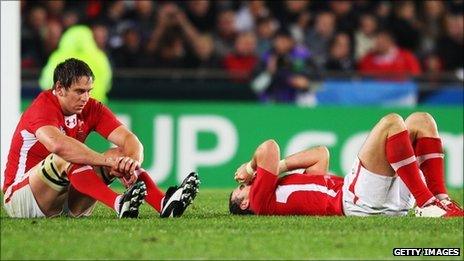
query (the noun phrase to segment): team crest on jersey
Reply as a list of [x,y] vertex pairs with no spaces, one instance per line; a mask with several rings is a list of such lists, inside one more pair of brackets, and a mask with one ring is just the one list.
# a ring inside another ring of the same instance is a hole
[[70,129],[74,128],[77,124],[77,115],[76,114],[69,116],[65,116],[64,120],[65,122],[66,127],[70,128]]

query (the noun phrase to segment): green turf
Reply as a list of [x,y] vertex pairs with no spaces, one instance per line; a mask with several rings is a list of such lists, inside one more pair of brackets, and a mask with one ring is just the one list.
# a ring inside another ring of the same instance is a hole
[[[230,216],[227,211],[228,190],[211,190],[203,189],[192,206],[181,219],[160,219],[147,205],[143,205],[140,218],[136,220],[118,220],[113,212],[103,206],[99,205],[92,217],[79,219],[64,218],[23,220],[7,218],[3,208],[1,212],[1,259],[169,259],[393,259],[397,260],[404,259],[392,256],[392,249],[396,247],[461,247],[461,256],[456,258],[462,261],[463,233],[463,218],[435,219],[408,217],[395,218],[377,217],[362,218],[348,217],[284,217]],[[452,195],[461,203],[463,199],[463,189],[452,191]]]

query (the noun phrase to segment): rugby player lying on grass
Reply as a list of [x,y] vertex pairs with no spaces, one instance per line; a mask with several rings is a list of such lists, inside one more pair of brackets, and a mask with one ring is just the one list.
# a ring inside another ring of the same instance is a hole
[[[193,173],[187,176],[181,186],[170,188],[164,196],[147,173],[140,168],[143,157],[143,147],[137,137],[116,119],[115,115],[105,106],[89,97],[94,79],[93,73],[85,62],[75,59],[67,59],[56,67],[54,73],[54,85],[52,90],[42,92],[23,114],[14,133],[8,157],[3,188],[4,198],[4,208],[9,216],[18,218],[51,217],[65,214],[74,217],[87,216],[91,214],[97,200],[116,211],[119,217],[138,217],[140,203],[144,200],[159,212],[162,217],[171,216],[180,216],[196,195],[199,182],[197,175]],[[83,143],[91,131],[95,131],[118,147],[104,154],[93,151]],[[128,188],[123,194],[119,194],[107,187],[116,177],[123,178]]]
[[[463,216],[463,209],[448,197],[445,185],[443,151],[436,124],[432,116],[426,113],[417,112],[411,114],[405,121],[397,114],[386,115],[374,127],[361,148],[353,165],[352,171],[344,178],[328,174],[329,156],[327,148],[322,146],[299,152],[280,161],[279,145],[274,141],[269,140],[261,144],[256,150],[250,162],[241,165],[235,173],[235,180],[242,184],[230,194],[229,209],[232,214],[283,215],[314,215],[323,216],[336,215],[359,216],[382,215],[403,216],[416,204],[415,215],[425,217],[448,217]],[[278,174],[297,169],[305,169],[304,174],[289,174],[279,179]],[[425,178],[425,183],[421,177],[421,170]]]

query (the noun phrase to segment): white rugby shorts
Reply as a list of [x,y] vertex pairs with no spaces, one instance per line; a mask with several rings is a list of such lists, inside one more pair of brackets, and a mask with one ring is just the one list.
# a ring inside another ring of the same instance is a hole
[[44,213],[40,209],[35,199],[30,187],[29,182],[29,176],[26,176],[22,181],[11,185],[6,191],[4,197],[4,208],[9,216],[15,218],[34,218],[45,217]]
[[360,160],[356,158],[351,171],[344,179],[343,192],[343,209],[346,216],[363,216],[378,215],[401,216],[407,215],[409,209],[413,207],[415,203],[414,198],[400,177],[390,177],[384,176],[371,172],[362,166]]

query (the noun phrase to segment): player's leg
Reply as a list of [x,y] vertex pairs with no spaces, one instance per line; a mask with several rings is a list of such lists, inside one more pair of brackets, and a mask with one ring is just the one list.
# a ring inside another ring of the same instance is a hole
[[73,217],[83,217],[88,216],[92,213],[97,201],[95,199],[80,192],[71,185],[70,185],[68,190],[67,197],[64,207],[64,211],[68,216]]
[[138,216],[138,209],[144,198],[146,193],[146,187],[144,183],[140,181],[135,183],[122,194],[118,194],[109,188],[107,184],[98,175],[94,168],[88,165],[71,164],[67,172],[68,177],[72,186],[79,192],[95,199],[99,201],[115,211],[120,218],[125,217],[129,217],[134,218]]
[[[176,217],[182,215],[185,210],[195,197],[198,191],[199,181],[196,173],[192,173],[186,177],[183,183],[178,188],[177,186],[169,188],[166,195],[162,192],[150,176],[144,169],[140,169],[135,172],[138,176],[138,182],[142,181],[146,189],[145,201],[157,211],[161,214],[162,217],[171,215]],[[107,187],[103,188],[101,184],[102,180],[106,186],[112,182],[107,168],[95,167],[91,170],[88,166],[87,169],[88,173],[82,176],[81,179],[88,178],[95,179],[95,174],[100,177],[100,181],[95,185],[102,189],[95,190],[81,186],[81,182],[75,180],[75,175],[71,174],[71,186],[68,199],[68,205],[70,214],[74,216],[87,215],[90,213],[95,203],[94,198],[99,200],[108,206],[116,209],[118,204],[116,201],[117,194]],[[119,157],[124,155],[120,148],[113,148],[103,153],[107,156],[112,157]],[[73,187],[78,186],[77,190]]]
[[444,175],[444,170],[443,149],[441,140],[438,131],[436,122],[430,114],[423,112],[415,112],[406,118],[405,123],[410,134],[411,141],[414,146],[415,153],[418,161],[419,166],[423,173],[426,180],[427,185],[429,189],[437,198],[442,199],[448,197],[445,184]]
[[36,166],[29,170],[25,175],[29,175],[29,185],[36,202],[43,213],[46,217],[50,217],[58,215],[62,212],[62,207],[66,197],[66,193],[69,185],[69,182],[66,176],[65,171],[69,164],[61,158],[55,154],[51,154]]
[[362,164],[366,169],[379,175],[390,176],[394,176],[396,172],[412,194],[416,200],[418,206],[422,206],[433,201],[434,197],[420,177],[420,171],[417,164],[416,159],[406,126],[401,116],[394,114],[389,114],[382,118],[373,129],[359,152],[358,156]]
[[434,119],[430,114],[423,112],[414,112],[404,121],[409,131],[411,140],[414,146],[415,153],[418,161],[419,166],[425,178],[427,186],[432,193],[436,197],[440,200],[442,204],[452,210],[447,212],[453,212],[453,215],[463,215],[463,210],[458,204],[450,199],[447,193],[445,182],[444,169],[443,149],[441,140],[439,136],[437,125]]
[[[67,203],[69,215],[77,217],[90,214],[97,200],[113,209],[118,213],[120,217],[136,217],[138,214],[138,208],[141,203],[145,193],[145,184],[137,184],[133,187],[129,188],[125,193],[120,195],[109,188],[108,186],[115,178],[110,176],[108,170],[105,168],[97,166],[93,167],[86,165],[71,164],[67,173],[71,183],[68,195],[68,199]],[[111,149],[104,153],[113,157],[120,157],[119,149]],[[131,209],[122,209],[125,200],[133,200]],[[121,213],[127,211],[127,214]]]
[[[71,184],[68,190],[68,196],[65,205],[65,209],[68,216],[74,217],[89,216],[92,212],[96,204],[97,200],[85,194],[80,192]],[[109,172],[106,168],[99,166],[94,166],[93,168],[98,177],[108,186],[113,182],[115,178],[110,176]],[[104,154],[109,157],[118,157],[122,155],[117,148],[112,148],[107,151]]]
[[[71,217],[78,217],[89,216],[91,215],[96,204],[97,200],[87,195],[80,192],[71,184],[68,189],[67,197],[66,201],[64,205],[64,210],[65,214]],[[98,177],[103,180],[108,187],[115,179],[115,177],[112,177],[107,170],[107,169],[101,166],[94,166],[93,168]]]
[[[146,171],[142,169],[138,169],[140,170],[136,170],[136,175],[138,176],[138,180],[140,180],[144,182],[146,186],[147,194],[145,198],[145,201],[156,210],[161,213],[161,207],[162,201],[164,197],[164,194],[154,182]],[[115,158],[124,156],[123,151],[119,148],[111,148],[104,153],[105,156]],[[108,176],[108,168],[100,168],[99,171],[95,171],[102,176],[104,181],[109,185],[112,181]],[[81,209],[85,209],[86,204],[88,206],[90,205],[84,203],[92,203],[83,199],[82,200],[83,205],[80,205]]]

